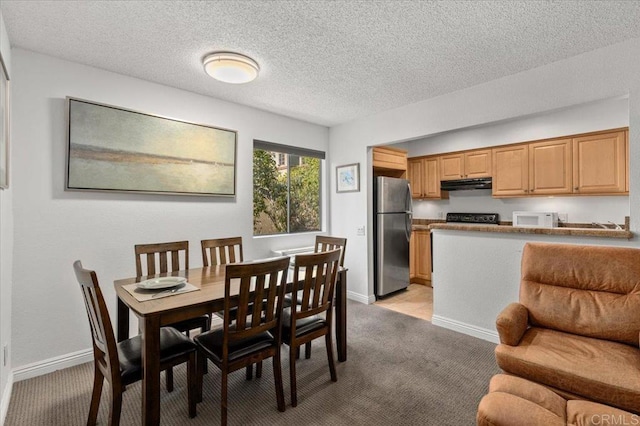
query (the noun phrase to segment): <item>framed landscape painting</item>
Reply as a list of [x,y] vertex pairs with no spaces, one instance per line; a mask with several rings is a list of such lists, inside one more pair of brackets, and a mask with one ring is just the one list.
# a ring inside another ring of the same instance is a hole
[[209,196],[235,196],[236,169],[236,145],[237,135],[235,131],[181,121],[74,98],[68,98],[68,145],[66,190],[108,191]]

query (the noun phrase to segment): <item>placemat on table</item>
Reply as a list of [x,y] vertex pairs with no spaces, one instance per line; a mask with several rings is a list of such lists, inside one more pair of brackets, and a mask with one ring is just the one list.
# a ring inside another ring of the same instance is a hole
[[175,291],[171,291],[175,289],[173,288],[154,290],[146,290],[138,288],[136,283],[121,286],[137,300],[141,302],[151,300],[156,300],[162,298],[199,290],[201,289],[187,282],[184,285]]

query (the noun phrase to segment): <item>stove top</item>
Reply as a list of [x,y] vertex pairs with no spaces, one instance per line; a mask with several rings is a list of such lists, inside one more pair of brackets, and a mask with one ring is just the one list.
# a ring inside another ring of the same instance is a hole
[[446,223],[480,224],[487,225],[499,225],[499,214],[495,213],[447,213],[446,218]]

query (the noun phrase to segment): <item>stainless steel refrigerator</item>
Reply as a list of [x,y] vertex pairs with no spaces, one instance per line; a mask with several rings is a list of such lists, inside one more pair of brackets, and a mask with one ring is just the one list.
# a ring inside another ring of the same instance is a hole
[[409,285],[409,249],[412,224],[412,203],[410,186],[408,180],[388,177],[377,177],[374,186],[374,221],[375,243],[374,247],[375,265],[374,273],[376,297],[380,297],[405,288]]

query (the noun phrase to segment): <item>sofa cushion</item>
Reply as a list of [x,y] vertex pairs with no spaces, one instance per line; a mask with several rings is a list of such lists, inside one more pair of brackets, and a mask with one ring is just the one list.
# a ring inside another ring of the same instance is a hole
[[520,293],[520,301],[528,310],[530,324],[575,334],[626,343],[638,348],[640,327],[640,250],[632,248],[540,243],[527,243],[523,251]]
[[640,414],[640,350],[625,344],[575,335],[554,330],[532,327],[525,333],[518,346],[498,345],[495,351],[498,365],[506,372],[540,383],[561,389],[589,399]]

